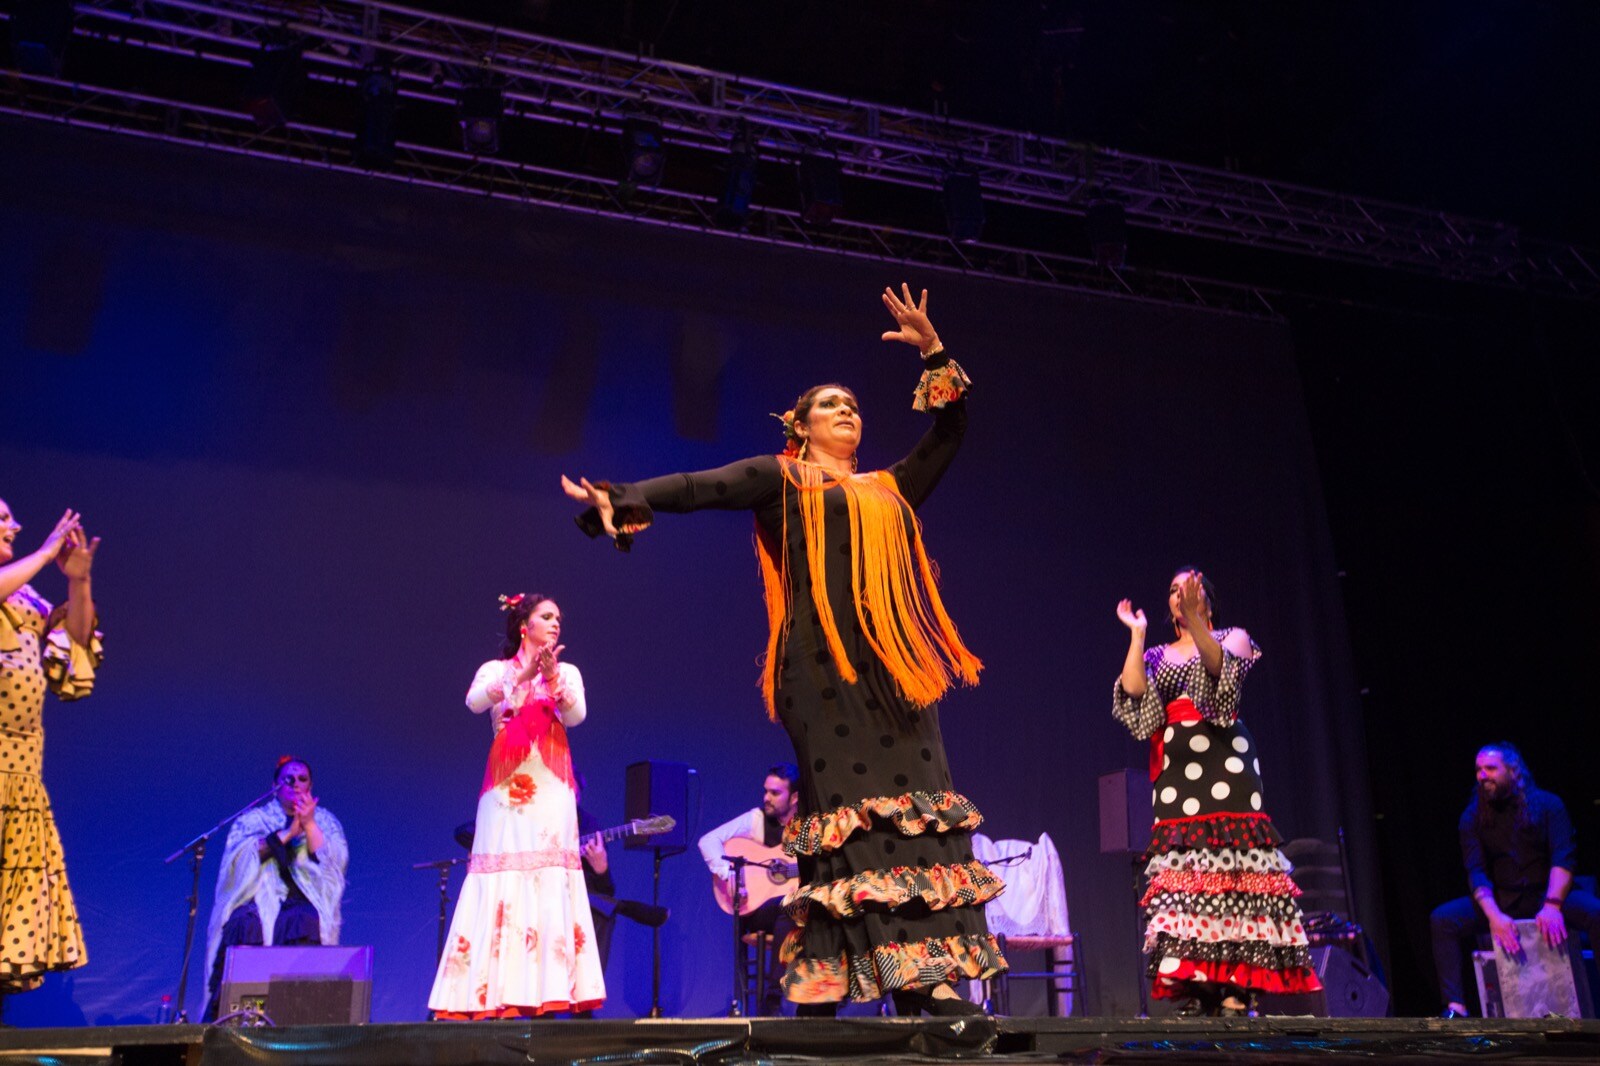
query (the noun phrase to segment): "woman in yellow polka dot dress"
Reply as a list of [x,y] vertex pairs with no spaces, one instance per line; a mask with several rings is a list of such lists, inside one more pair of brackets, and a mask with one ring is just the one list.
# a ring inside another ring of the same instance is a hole
[[[36,988],[46,972],[84,966],[88,957],[66,875],[61,844],[42,779],[42,712],[46,687],[64,701],[89,694],[101,655],[89,575],[99,541],[86,538],[77,513],[69,509],[36,551],[17,559],[14,544],[22,528],[5,502],[0,499],[0,842],[0,995]],[[54,608],[27,584],[53,560],[68,579],[67,604]]]
[[1238,717],[1242,679],[1260,657],[1260,650],[1242,628],[1215,629],[1213,585],[1199,572],[1186,567],[1175,574],[1169,587],[1169,614],[1177,639],[1145,652],[1145,616],[1124,599],[1117,614],[1131,632],[1130,648],[1114,691],[1113,714],[1140,740],[1149,740],[1155,823],[1147,853],[1146,942],[1155,997],[1191,999],[1205,1014],[1249,1014],[1256,992],[1310,992],[1322,987],[1310,965],[1308,943],[1289,865],[1277,846],[1282,841],[1263,807],[1260,767],[1253,739]]

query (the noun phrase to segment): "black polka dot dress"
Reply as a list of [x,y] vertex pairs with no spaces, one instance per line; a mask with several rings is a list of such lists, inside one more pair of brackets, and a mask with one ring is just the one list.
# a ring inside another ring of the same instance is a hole
[[51,605],[26,584],[0,605],[0,835],[0,992],[14,992],[36,987],[48,971],[73,969],[87,963],[87,953],[67,877],[61,843],[42,778],[43,733],[42,712],[47,688],[66,701],[89,694],[100,653],[98,635],[91,650],[71,645],[62,629],[53,628]]
[[[1278,849],[1281,839],[1263,807],[1261,768],[1252,737],[1238,717],[1241,683],[1261,654],[1252,641],[1248,658],[1235,655],[1224,646],[1221,676],[1213,678],[1197,656],[1179,660],[1166,645],[1145,652],[1147,688],[1142,698],[1129,698],[1118,679],[1112,712],[1137,738],[1150,740],[1154,823],[1146,870],[1146,946],[1155,996],[1182,996],[1194,985],[1209,983],[1272,992],[1313,991],[1321,986],[1313,972],[1290,865]],[[1234,631],[1222,630],[1214,634],[1221,643]]]
[[[844,682],[830,652],[814,599],[798,493],[786,489],[779,458],[764,455],[715,470],[611,487],[620,525],[658,512],[712,508],[753,510],[762,534],[786,545],[790,560],[790,625],[775,657],[774,708],[793,745],[800,774],[801,811],[786,831],[784,846],[800,863],[801,882],[786,902],[798,926],[786,945],[785,996],[798,1004],[874,999],[897,990],[925,990],[952,980],[991,976],[1006,966],[984,918],[983,904],[1002,890],[1004,883],[973,857],[969,835],[982,819],[973,802],[954,789],[940,731],[938,703],[917,707],[905,697],[861,629],[851,587],[852,534],[843,487],[823,489],[826,596],[856,682]],[[911,509],[927,497],[957,450],[965,427],[965,403],[953,398],[936,412],[933,427],[911,455],[892,468],[911,537],[916,535]],[[592,512],[579,522],[593,533]]]

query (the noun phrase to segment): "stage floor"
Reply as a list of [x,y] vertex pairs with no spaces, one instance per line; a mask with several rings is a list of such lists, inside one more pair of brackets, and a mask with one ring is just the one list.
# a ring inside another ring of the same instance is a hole
[[911,1063],[955,1059],[992,1066],[1029,1063],[1306,1063],[1344,1057],[1392,1064],[1490,1060],[1526,1064],[1600,1062],[1600,1021],[1568,1021],[1275,1018],[1169,1020],[987,1018],[954,1020],[888,1018],[487,1022],[243,1028],[178,1025],[0,1031],[0,1066],[466,1066],[529,1063],[702,1063],[709,1064],[829,1062],[861,1064]]

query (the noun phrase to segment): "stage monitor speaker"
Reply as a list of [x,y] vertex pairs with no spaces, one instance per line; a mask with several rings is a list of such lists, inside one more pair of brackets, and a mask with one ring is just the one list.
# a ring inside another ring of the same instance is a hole
[[310,946],[234,946],[226,951],[219,1003],[219,1016],[250,1008],[260,1009],[276,1025],[329,1024],[364,1024],[371,1020],[372,946]]
[[629,849],[642,850],[658,849],[664,853],[676,854],[689,848],[689,788],[697,772],[686,764],[653,760],[631,764],[626,768],[625,791],[625,817],[630,821],[657,815],[668,815],[675,819],[675,827],[665,833],[644,837],[628,837],[624,845]]
[[1104,854],[1141,854],[1149,846],[1153,814],[1153,807],[1149,782],[1146,773],[1127,769],[1101,775],[1099,780],[1100,852]]
[[1262,1014],[1293,1015],[1311,1015],[1321,1017],[1384,1017],[1388,1016],[1389,992],[1383,984],[1353,952],[1339,946],[1319,946],[1311,948],[1311,966],[1325,986],[1321,992],[1295,995],[1272,994],[1260,996],[1259,1008]]

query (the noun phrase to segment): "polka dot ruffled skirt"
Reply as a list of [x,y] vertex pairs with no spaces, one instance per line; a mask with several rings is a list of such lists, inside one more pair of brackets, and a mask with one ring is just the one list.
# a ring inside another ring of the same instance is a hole
[[1146,914],[1146,946],[1155,996],[1183,996],[1191,983],[1214,982],[1262,991],[1312,991],[1321,986],[1309,966],[1309,949],[1289,863],[1277,848],[1282,839],[1264,812],[1259,764],[1249,732],[1237,721],[1227,725],[1201,720],[1176,722],[1164,727],[1160,772],[1153,785],[1154,824],[1146,871],[1149,886],[1141,902]]

